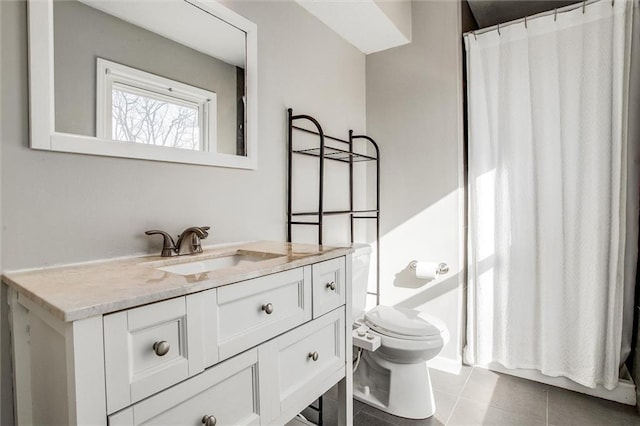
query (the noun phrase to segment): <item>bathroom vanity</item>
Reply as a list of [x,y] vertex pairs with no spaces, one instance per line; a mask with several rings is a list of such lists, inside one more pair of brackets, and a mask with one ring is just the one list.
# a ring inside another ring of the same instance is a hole
[[17,424],[121,425],[162,424],[201,425],[284,424],[338,382],[341,424],[352,423],[351,346],[350,301],[351,249],[287,243],[255,242],[205,250],[203,254],[173,258],[141,257],[4,274],[3,279],[9,286]]

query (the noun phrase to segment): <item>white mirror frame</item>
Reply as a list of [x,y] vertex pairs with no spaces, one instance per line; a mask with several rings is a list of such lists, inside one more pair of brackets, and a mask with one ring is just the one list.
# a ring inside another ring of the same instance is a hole
[[171,162],[248,169],[257,169],[257,28],[255,24],[213,0],[181,0],[217,17],[246,33],[246,62],[245,69],[246,117],[245,140],[247,155],[241,156],[212,152],[194,151],[101,139],[95,137],[56,132],[55,127],[53,0],[28,0],[29,33],[30,129],[30,147],[33,149]]

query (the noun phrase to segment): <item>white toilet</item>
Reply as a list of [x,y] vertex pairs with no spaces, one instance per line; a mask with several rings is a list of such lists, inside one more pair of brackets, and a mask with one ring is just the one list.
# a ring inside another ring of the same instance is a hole
[[363,350],[360,361],[354,375],[354,398],[391,414],[405,418],[420,419],[432,416],[436,412],[427,362],[439,354],[443,347],[449,340],[449,334],[445,325],[439,320],[417,310],[385,306],[378,306],[365,313],[369,263],[371,248],[367,245],[356,245],[353,257],[353,307],[354,327],[364,324],[369,328],[369,333],[380,338],[380,347],[374,352]]

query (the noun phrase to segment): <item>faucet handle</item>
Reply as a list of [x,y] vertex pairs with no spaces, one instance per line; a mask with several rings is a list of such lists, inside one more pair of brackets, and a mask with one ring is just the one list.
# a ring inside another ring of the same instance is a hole
[[175,255],[176,248],[175,243],[173,239],[167,232],[159,230],[149,230],[144,232],[147,235],[154,235],[158,234],[163,236],[163,248],[161,254],[162,257],[170,257]]
[[178,235],[178,240],[176,241],[176,245],[179,246],[182,239],[188,235],[188,234],[192,234],[202,239],[206,238],[208,235],[207,231],[211,228],[208,226],[200,227],[192,226],[182,231],[180,235]]
[[178,237],[178,239],[175,244],[177,255],[189,254],[202,253],[201,239],[205,239],[209,235],[207,231],[211,227],[207,226],[199,227],[193,226],[184,230]]
[[210,226],[201,226],[203,227],[198,227],[203,231],[204,235],[201,239],[204,239],[208,237],[208,231],[210,230]]
[[[195,253],[202,253],[203,251],[201,244],[201,239],[206,239],[209,235],[208,231],[210,228],[210,226],[204,226],[200,227],[193,227],[194,232],[192,232],[192,240],[191,242],[192,246],[191,250]],[[196,232],[200,230],[200,233]]]

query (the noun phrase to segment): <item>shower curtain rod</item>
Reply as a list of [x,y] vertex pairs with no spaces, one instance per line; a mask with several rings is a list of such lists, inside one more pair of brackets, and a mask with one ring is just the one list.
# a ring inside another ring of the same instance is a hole
[[587,5],[603,1],[610,1],[612,6],[613,6],[616,0],[588,0],[573,4],[547,11],[542,12],[521,18],[477,30],[469,31],[463,34],[463,37],[474,36],[497,30],[500,35],[500,29],[509,26],[524,22],[526,27],[528,21],[545,16],[552,15],[556,16],[559,14],[568,12],[580,8],[585,9]]

